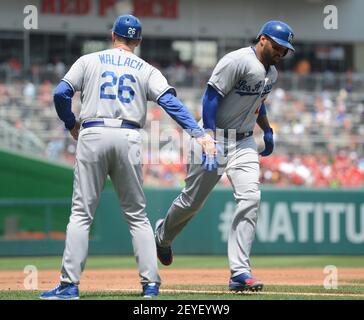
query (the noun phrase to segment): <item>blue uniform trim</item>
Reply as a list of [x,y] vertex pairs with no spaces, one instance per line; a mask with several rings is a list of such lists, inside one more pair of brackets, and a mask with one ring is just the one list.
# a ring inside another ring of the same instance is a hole
[[204,132],[202,128],[200,128],[196,121],[190,113],[185,105],[174,95],[169,91],[164,94],[159,98],[158,103],[171,117],[173,119],[184,129],[193,137],[199,137],[204,135]]
[[210,85],[208,85],[205,92],[202,100],[203,110],[203,119],[204,127],[205,129],[209,129],[215,131],[216,129],[216,119],[217,109],[222,97],[216,89]]
[[54,102],[57,114],[60,119],[65,123],[65,127],[69,130],[73,129],[75,125],[76,121],[75,116],[71,109],[72,105],[72,98],[74,94],[74,90],[67,82],[62,80],[58,85],[55,90],[54,95]]
[[257,58],[256,49],[256,48],[252,46],[251,47],[251,48],[255,54]]
[[225,93],[220,90],[215,84],[210,81],[208,81],[207,85],[212,87],[218,92],[221,97],[225,97],[226,96]]
[[71,82],[64,78],[60,80],[63,81],[67,83],[68,85],[69,83],[69,85],[75,93],[76,91],[74,88],[74,87]]
[[260,108],[259,111],[259,116],[267,115],[267,112],[266,107],[264,103],[262,103]]
[[242,92],[237,90],[237,91],[234,92],[238,94],[241,96],[258,96],[261,94],[258,92]]
[[[108,127],[103,119],[99,119],[101,120],[86,120],[82,123],[82,127],[84,128],[97,127]],[[133,129],[140,129],[140,126],[136,124],[126,120],[122,120],[121,125],[120,123],[120,128]],[[115,128],[114,126],[113,128]]]

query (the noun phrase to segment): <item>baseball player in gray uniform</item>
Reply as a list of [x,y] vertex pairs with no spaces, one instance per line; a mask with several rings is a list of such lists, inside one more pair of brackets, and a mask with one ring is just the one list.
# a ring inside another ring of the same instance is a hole
[[[174,201],[169,209],[165,218],[157,221],[155,231],[155,235],[159,260],[165,265],[171,265],[173,258],[171,246],[172,241],[204,204],[209,194],[221,177],[222,172],[226,173],[233,187],[234,196],[237,204],[230,229],[228,240],[228,255],[231,274],[229,286],[230,290],[239,291],[249,290],[254,291],[262,290],[264,284],[251,274],[250,254],[256,228],[260,198],[259,183],[259,161],[257,147],[252,135],[256,122],[264,130],[265,150],[259,154],[266,157],[274,150],[273,131],[270,126],[266,113],[265,100],[277,78],[277,71],[274,65],[290,50],[295,51],[292,45],[293,31],[287,24],[279,21],[268,21],[262,28],[257,37],[258,41],[254,47],[242,48],[227,54],[217,64],[209,80],[203,99],[203,125],[205,129],[210,129],[219,146],[224,146],[222,154],[216,157],[204,156],[203,166],[196,162],[189,165],[185,188]],[[191,153],[191,159],[198,159],[201,152]],[[193,146],[192,151],[200,148],[192,141]],[[218,165],[220,170],[216,170]]]
[[[158,295],[161,280],[159,274],[157,262],[157,255],[153,231],[145,211],[145,198],[142,187],[142,173],[140,157],[141,147],[141,135],[138,129],[143,127],[146,121],[147,101],[154,101],[161,105],[174,120],[190,133],[208,154],[212,154],[215,149],[214,140],[200,128],[185,106],[175,96],[175,90],[170,86],[161,72],[134,54],[134,49],[140,44],[142,27],[139,20],[131,14],[117,17],[112,32],[113,48],[83,56],[77,60],[55,90],[54,100],[57,113],[74,138],[78,140],[74,172],[72,211],[68,225],[59,286],[40,295],[41,299],[78,299],[80,278],[86,262],[88,251],[89,232],[99,200],[100,195],[109,174],[119,198],[132,238],[132,242],[141,280],[143,297],[152,297]],[[82,106],[78,122],[71,110],[71,99],[75,91],[81,91]]]

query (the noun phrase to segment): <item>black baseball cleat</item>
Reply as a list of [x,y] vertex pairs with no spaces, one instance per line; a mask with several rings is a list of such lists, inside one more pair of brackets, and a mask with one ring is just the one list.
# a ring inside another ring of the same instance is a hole
[[155,228],[155,237],[157,252],[157,256],[159,260],[163,265],[167,266],[172,264],[173,260],[173,252],[171,246],[165,247],[163,247],[158,244],[157,237],[158,230],[161,225],[162,225],[164,220],[163,219],[159,219],[156,223]]
[[170,246],[166,247],[160,247],[157,243],[157,255],[159,260],[163,265],[167,266],[172,264],[173,260],[173,254],[172,250]]
[[262,282],[254,277],[249,273],[243,273],[230,279],[229,288],[232,291],[238,292],[241,291],[248,291],[255,292],[262,291],[262,290],[264,286]]

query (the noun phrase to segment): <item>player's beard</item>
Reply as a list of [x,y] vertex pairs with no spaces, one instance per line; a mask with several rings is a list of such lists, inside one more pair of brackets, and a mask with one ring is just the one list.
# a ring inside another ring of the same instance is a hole
[[268,65],[275,65],[279,62],[280,58],[276,60],[274,59],[273,55],[269,49],[269,48],[265,46],[263,49],[262,54],[264,60],[267,64]]

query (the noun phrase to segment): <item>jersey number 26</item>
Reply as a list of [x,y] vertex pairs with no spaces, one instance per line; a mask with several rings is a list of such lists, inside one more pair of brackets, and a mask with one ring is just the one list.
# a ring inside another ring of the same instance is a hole
[[[136,81],[132,74],[125,74],[118,78],[113,71],[106,71],[101,75],[103,79],[104,78],[111,78],[111,81],[107,81],[102,84],[100,90],[100,99],[116,100],[117,96],[122,103],[130,103],[134,98],[135,93],[132,87],[123,84],[126,79],[133,83],[137,82]],[[114,88],[116,84],[118,88],[117,95],[110,93],[115,91],[110,89],[109,93],[106,93],[107,88]],[[124,92],[127,92],[125,97]]]

